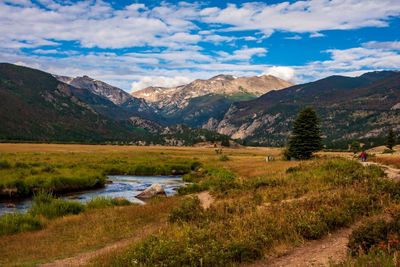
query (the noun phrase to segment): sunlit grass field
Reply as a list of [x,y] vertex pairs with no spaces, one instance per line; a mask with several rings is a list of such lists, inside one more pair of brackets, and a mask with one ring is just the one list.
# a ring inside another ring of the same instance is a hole
[[[12,167],[1,171],[0,182],[14,169],[17,162],[25,163],[29,166],[26,170],[37,168],[28,164],[40,163],[44,166],[52,166],[57,172],[47,174],[46,179],[52,179],[63,172],[86,170],[103,176],[115,172],[122,174],[135,174],[138,169],[146,174],[171,174],[178,171],[184,173],[184,179],[193,182],[176,197],[155,199],[143,206],[135,205],[88,209],[77,215],[69,215],[52,219],[43,219],[45,225],[39,230],[0,236],[0,265],[30,266],[76,255],[83,252],[96,250],[120,240],[124,240],[140,235],[131,245],[116,252],[100,255],[88,264],[95,266],[230,266],[280,255],[310,239],[318,239],[339,228],[351,225],[356,221],[379,213],[400,200],[400,187],[395,183],[384,178],[382,170],[375,166],[364,167],[354,160],[346,160],[338,157],[349,157],[350,153],[319,153],[316,159],[305,162],[281,160],[281,149],[252,148],[223,149],[224,158],[214,152],[214,148],[106,146],[19,144],[0,144],[0,160],[7,161]],[[196,193],[203,190],[208,190],[215,199],[209,210],[203,210],[195,199]],[[275,156],[275,160],[270,162],[265,161],[265,155]]]

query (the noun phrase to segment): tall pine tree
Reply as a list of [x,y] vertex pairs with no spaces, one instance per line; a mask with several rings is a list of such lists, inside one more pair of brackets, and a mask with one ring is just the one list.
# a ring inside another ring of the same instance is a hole
[[394,131],[391,129],[389,129],[387,138],[386,145],[391,151],[396,144],[396,137]]
[[299,159],[307,159],[311,158],[313,153],[322,149],[322,140],[319,119],[316,113],[312,107],[308,107],[303,109],[299,112],[298,116],[295,121],[293,126],[293,130],[291,136],[289,140],[288,155],[292,158]]

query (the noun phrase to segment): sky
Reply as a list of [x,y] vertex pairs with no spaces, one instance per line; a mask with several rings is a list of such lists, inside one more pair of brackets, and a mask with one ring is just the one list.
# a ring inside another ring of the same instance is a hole
[[39,69],[55,74],[75,77],[86,75],[121,88],[129,92],[151,86],[176,86],[198,79],[207,79],[219,74],[230,74],[236,76],[251,76],[269,74],[297,83],[307,82],[333,75],[356,76],[368,71],[388,69],[400,70],[400,0],[355,0],[259,1],[255,2],[239,0],[225,1],[210,0],[206,1],[157,1],[153,0],[135,1],[113,1],[0,0],[0,62],[7,62]]

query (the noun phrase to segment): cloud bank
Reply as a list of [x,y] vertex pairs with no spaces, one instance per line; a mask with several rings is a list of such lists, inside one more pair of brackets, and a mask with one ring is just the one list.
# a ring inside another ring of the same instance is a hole
[[[392,21],[400,17],[400,0],[315,0],[288,2],[273,4],[254,2],[213,6],[206,2],[186,2],[170,3],[165,1],[150,6],[142,3],[136,3],[117,8],[110,2],[99,0],[95,1],[9,0],[0,0],[0,61],[13,63],[17,62],[57,74],[75,76],[86,74],[129,90],[152,85],[174,86],[199,78],[208,78],[221,73],[227,73],[238,76],[269,74],[291,81],[307,81],[333,74],[359,73],[364,71],[390,68],[400,69],[398,36],[382,41],[371,39],[338,48],[330,47],[320,51],[323,57],[310,59],[300,64],[289,64],[285,61],[270,63],[270,57],[279,42],[302,42],[309,39],[318,40],[329,38],[330,31],[344,31],[365,28],[390,28]],[[274,44],[271,40],[278,33],[284,36]]]

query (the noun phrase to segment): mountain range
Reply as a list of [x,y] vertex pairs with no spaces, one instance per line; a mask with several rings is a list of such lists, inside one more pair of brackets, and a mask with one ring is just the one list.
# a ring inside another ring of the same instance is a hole
[[313,82],[290,87],[283,90],[270,92],[254,100],[232,104],[223,119],[208,129],[237,138],[261,144],[278,146],[286,143],[292,123],[297,113],[302,107],[311,106],[315,108],[321,119],[322,129],[325,136],[325,143],[334,147],[340,146],[344,147],[352,140],[361,140],[370,144],[377,143],[382,143],[389,128],[393,128],[396,132],[400,132],[400,72],[392,71],[369,72],[358,77],[333,76]]
[[233,102],[254,99],[272,90],[279,90],[291,86],[293,84],[273,76],[268,75],[249,77],[235,77],[231,75],[218,75],[207,80],[196,80],[188,84],[170,88],[156,87],[149,87],[132,93],[133,97],[141,98],[147,101],[158,113],[167,118],[170,123],[183,123],[192,127],[199,128],[207,128],[210,118],[221,119]]
[[54,75],[38,70],[6,63],[1,63],[0,68],[0,140],[29,141],[90,142],[114,142],[181,145],[190,145],[197,142],[227,140],[228,136],[248,144],[281,146],[286,143],[295,116],[302,107],[309,106],[315,107],[321,119],[325,143],[333,147],[344,147],[354,139],[371,143],[382,143],[387,130],[392,127],[395,131],[400,131],[400,72],[392,71],[371,72],[357,77],[331,76],[314,82],[296,85],[269,75],[250,77],[234,77],[230,75],[219,75],[206,80],[196,80],[188,84],[170,88],[150,87],[130,94],[121,89],[87,76],[73,77]]

